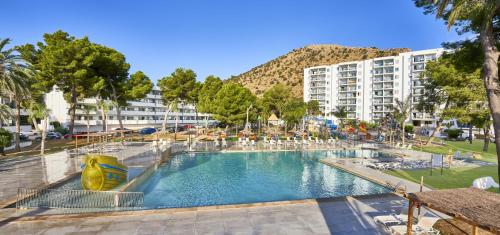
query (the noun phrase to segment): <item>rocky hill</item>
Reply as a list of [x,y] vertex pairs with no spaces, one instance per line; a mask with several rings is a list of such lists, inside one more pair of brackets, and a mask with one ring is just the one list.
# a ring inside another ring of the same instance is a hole
[[256,95],[261,95],[265,90],[278,83],[283,83],[292,88],[292,92],[295,97],[302,98],[303,94],[303,69],[309,67],[334,64],[343,62],[368,59],[378,57],[397,55],[398,53],[410,51],[406,48],[389,49],[383,50],[373,47],[369,48],[347,47],[331,44],[326,45],[312,45],[297,49],[275,59],[254,68],[237,76],[232,77],[230,80],[237,82],[247,87]]

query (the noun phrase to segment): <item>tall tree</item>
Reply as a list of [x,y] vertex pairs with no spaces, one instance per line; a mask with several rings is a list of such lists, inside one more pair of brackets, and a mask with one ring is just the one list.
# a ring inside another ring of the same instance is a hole
[[347,110],[346,106],[337,106],[333,112],[332,113],[335,117],[339,119],[340,123],[339,127],[341,127],[338,129],[344,128],[344,122],[347,117]]
[[264,93],[262,99],[262,103],[265,108],[270,111],[276,113],[281,119],[283,110],[286,104],[291,98],[291,89],[285,85],[280,83],[275,85],[266,91]]
[[168,116],[168,112],[171,110],[176,111],[176,118],[174,134],[174,139],[176,139],[177,133],[177,129],[179,112],[178,108],[180,104],[184,103],[188,103],[192,98],[192,91],[196,86],[196,73],[190,69],[178,68],[168,76],[164,77],[158,81],[158,85],[162,93],[163,102],[167,109],[165,112],[163,128],[161,129],[166,130],[166,123]]
[[37,81],[37,85],[48,92],[55,84],[63,93],[70,106],[68,113],[70,115],[69,132],[73,133],[77,101],[87,96],[87,92],[91,91],[90,87],[97,82],[90,65],[94,64],[95,55],[95,51],[87,37],[78,39],[63,31],[59,30],[51,34],[44,34],[44,41],[37,43],[37,49],[32,45],[25,45],[24,48],[30,48],[32,52],[31,58],[36,58],[33,65],[37,72],[35,77]]
[[308,114],[310,115],[314,115],[314,116],[322,114],[321,113],[319,101],[315,100],[310,100],[307,104]]
[[223,83],[219,77],[213,76],[211,75],[207,77],[203,83],[199,93],[198,111],[205,113],[210,113],[214,112],[215,107],[213,101],[214,100],[217,93],[221,88],[223,84]]
[[[255,104],[256,98],[251,92],[248,88],[243,87],[242,85],[231,82],[228,82],[223,85],[220,90],[216,95],[213,101],[214,107],[214,112],[213,112],[215,119],[219,121],[224,125],[243,125],[246,119],[246,113],[247,109],[250,105]],[[249,115],[251,120],[255,120],[256,116],[255,110],[251,108]]]
[[[423,7],[427,14],[431,13],[446,21],[449,29],[455,27],[461,33],[467,32],[478,33],[483,56],[482,73],[483,83],[486,90],[494,126],[495,132],[495,140],[497,153],[497,157],[500,163],[500,82],[498,71],[499,50],[497,46],[500,40],[500,23],[499,19],[500,7],[500,1],[494,0],[435,0],[431,1],[427,0],[414,0],[417,7]],[[500,164],[498,165],[498,175],[500,175]]]
[[435,113],[438,118],[437,125],[426,144],[430,143],[434,137],[435,133],[441,129],[443,120],[458,118],[462,118],[469,113],[465,112],[475,102],[484,102],[485,92],[480,76],[479,68],[472,72],[466,71],[459,68],[455,61],[455,54],[445,54],[436,61],[427,62],[426,71],[422,75],[426,77],[424,84],[424,90],[420,100],[416,107],[421,112]]
[[6,47],[9,43],[11,39],[0,40],[0,95],[9,97],[15,101],[15,122],[16,126],[15,139],[15,147],[16,151],[20,151],[20,126],[22,105],[24,104],[30,99],[29,80],[31,80],[33,74],[28,67],[27,63],[19,53],[15,53],[15,48],[7,49]]
[[300,123],[302,119],[306,114],[306,109],[307,111],[308,104],[304,103],[301,99],[297,99],[293,98],[295,99],[290,99],[286,104],[283,111],[283,119],[285,120],[286,124],[287,125],[291,127],[293,125],[300,124]]
[[409,116],[409,115],[411,108],[411,95],[409,95],[406,99],[402,100],[396,99],[396,104],[394,107],[393,111],[393,115],[396,121],[399,123],[401,130],[402,135],[401,136],[403,146],[405,143],[405,123]]

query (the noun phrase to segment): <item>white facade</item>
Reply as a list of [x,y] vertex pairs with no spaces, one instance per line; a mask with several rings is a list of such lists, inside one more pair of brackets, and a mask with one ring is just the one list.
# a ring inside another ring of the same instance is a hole
[[[160,90],[155,86],[152,91],[143,99],[139,101],[128,101],[128,106],[121,108],[121,115],[124,128],[133,129],[138,129],[146,127],[161,127],[163,122],[166,109],[162,102]],[[89,122],[91,131],[103,131],[103,121],[101,110],[95,108],[98,101],[94,98],[86,98],[78,103],[76,112],[75,123],[75,132],[85,132],[87,129],[87,119]],[[45,95],[45,100],[47,108],[51,110],[50,115],[51,121],[59,121],[62,125],[67,126],[70,122],[70,115],[68,114],[69,104],[65,100],[62,92],[56,88]],[[208,123],[210,125],[215,122],[209,114],[198,113],[198,121],[196,118],[196,113],[193,105],[180,105],[179,112],[169,112],[167,122],[168,126],[175,126],[175,116],[179,115],[178,126],[190,125],[204,125]],[[107,113],[107,121],[108,131],[119,127],[119,123],[115,107],[111,107]],[[94,109],[87,115],[82,106],[90,106]]]
[[[381,57],[367,60],[347,62],[331,65],[306,68],[304,72],[304,101],[318,100],[321,108],[327,117],[331,117],[331,114],[337,106],[346,106],[348,113],[348,118],[369,121],[378,120],[391,112],[397,100],[405,100],[412,94],[412,104],[417,103],[422,94],[423,87],[421,74],[424,70],[426,62],[434,60],[443,54],[442,48],[402,53],[395,56]],[[415,125],[430,124],[435,123],[435,117],[427,113],[420,113],[413,109],[409,118]]]

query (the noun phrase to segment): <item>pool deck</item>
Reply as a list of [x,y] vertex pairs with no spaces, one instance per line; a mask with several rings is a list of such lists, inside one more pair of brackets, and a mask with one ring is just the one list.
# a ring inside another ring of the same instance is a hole
[[[325,164],[348,172],[355,175],[366,179],[379,184],[384,185],[390,185],[394,186],[401,183],[406,190],[406,192],[416,192],[420,191],[420,185],[413,182],[390,175],[374,169],[363,166],[359,164],[353,162],[360,159],[346,159],[330,158],[319,160]],[[421,191],[430,191],[431,189],[424,186]]]
[[374,222],[373,217],[382,214],[399,213],[404,199],[394,194],[384,194],[368,196],[334,198],[336,199],[288,201],[211,207],[203,207],[183,209],[164,209],[144,211],[103,213],[99,215],[89,214],[32,217],[28,216],[16,218],[0,216],[0,233],[5,234],[389,234],[384,228]]

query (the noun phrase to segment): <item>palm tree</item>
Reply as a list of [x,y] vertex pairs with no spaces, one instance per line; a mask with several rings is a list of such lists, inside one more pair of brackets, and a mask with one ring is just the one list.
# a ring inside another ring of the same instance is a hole
[[332,112],[332,114],[340,120],[340,127],[343,128],[344,126],[344,121],[347,117],[347,110],[346,106],[336,106],[335,111]]
[[29,87],[27,82],[32,74],[27,66],[27,62],[23,60],[19,54],[14,54],[14,48],[8,49],[4,48],[10,43],[10,39],[0,40],[0,78],[1,94],[11,97],[16,102],[16,131],[15,140],[16,144],[15,149],[20,152],[20,128],[21,108],[22,104],[30,94],[28,87]]
[[[29,116],[33,121],[35,126],[39,126],[38,125],[35,119],[39,119],[43,121],[41,121],[42,126],[41,131],[41,145],[40,154],[43,155],[44,153],[45,148],[46,132],[48,128],[50,110],[46,108],[46,106],[42,103],[36,102],[32,102],[29,107]],[[37,127],[37,130],[39,131],[41,130]]]
[[12,113],[12,109],[8,106],[4,104],[0,104],[0,122],[0,127],[2,126],[1,123],[7,122],[8,121],[13,117]]
[[394,105],[393,110],[393,116],[395,120],[399,123],[401,130],[402,136],[401,136],[403,146],[405,143],[405,122],[408,118],[411,108],[411,95],[409,95],[404,101],[400,100],[396,98],[396,105]]
[[[463,32],[472,31],[478,34],[483,56],[482,75],[487,94],[489,105],[493,119],[493,123],[495,131],[495,138],[498,160],[500,160],[500,82],[498,72],[498,62],[500,54],[497,47],[499,36],[498,32],[500,29],[499,23],[500,1],[496,0],[435,0],[431,2],[422,0],[415,0],[417,6],[421,6],[425,7],[428,13],[436,13],[437,17],[442,18],[448,22],[448,29],[454,26],[459,27]],[[498,167],[498,173],[500,176],[500,164]]]

